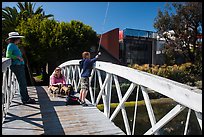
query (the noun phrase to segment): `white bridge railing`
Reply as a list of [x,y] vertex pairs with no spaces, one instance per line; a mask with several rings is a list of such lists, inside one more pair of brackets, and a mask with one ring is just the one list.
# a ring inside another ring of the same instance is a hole
[[5,118],[11,103],[14,96],[15,92],[19,91],[19,87],[18,82],[14,73],[12,71],[11,73],[10,67],[11,63],[11,59],[6,58],[2,58],[2,123],[4,122]]
[[[190,115],[192,111],[195,112],[197,119],[202,131],[202,91],[196,88],[183,84],[161,77],[151,74],[130,68],[106,62],[97,61],[93,70],[91,74],[90,81],[90,95],[91,101],[93,105],[98,105],[102,98],[104,106],[104,113],[112,122],[119,112],[121,110],[126,131],[126,134],[129,135],[134,134],[135,129],[135,123],[137,108],[137,103],[135,104],[134,119],[132,129],[131,131],[126,112],[124,104],[130,96],[136,87],[137,88],[136,99],[136,103],[138,99],[138,92],[141,91],[144,99],[150,121],[152,127],[143,134],[146,135],[157,134],[160,129],[171,120],[175,117],[187,107],[188,111],[184,132],[184,135],[187,134],[187,130],[188,128]],[[177,102],[176,106],[158,121],[156,120],[147,90],[147,88],[172,99]],[[79,67],[79,60],[72,60],[64,63],[58,66],[62,68],[62,73],[66,76],[66,81],[74,86],[76,91],[79,91],[80,75],[81,71]],[[115,85],[119,101],[119,104],[111,115],[110,111],[111,97],[111,92],[113,84]],[[131,83],[128,89],[122,97],[119,79],[120,78],[127,80]],[[100,88],[98,93],[95,92],[97,81]],[[103,81],[103,76],[106,78]]]

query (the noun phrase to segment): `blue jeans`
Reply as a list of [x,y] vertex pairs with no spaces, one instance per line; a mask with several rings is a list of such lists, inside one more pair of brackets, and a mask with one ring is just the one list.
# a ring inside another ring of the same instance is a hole
[[30,98],[28,94],[27,87],[27,83],[25,73],[25,66],[23,65],[11,65],[10,68],[13,73],[14,71],[15,76],[16,75],[19,85],[20,93],[22,102],[24,102],[28,101],[29,97]]

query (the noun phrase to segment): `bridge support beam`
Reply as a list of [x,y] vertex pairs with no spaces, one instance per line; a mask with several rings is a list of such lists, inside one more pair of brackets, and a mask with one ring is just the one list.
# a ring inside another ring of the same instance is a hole
[[202,131],[202,113],[198,112],[195,111],[196,116],[201,129]]
[[111,97],[112,83],[112,75],[111,74],[107,74],[108,76],[109,77],[106,85],[104,94],[102,94],[102,96],[104,104],[104,112],[105,116],[109,118],[110,116],[110,111]]
[[[127,134],[127,135],[131,135],[130,127],[129,124],[128,120],[127,115],[124,104],[121,106],[121,108],[122,114],[125,126]],[[118,77],[114,75],[113,74],[115,84],[118,97],[120,103],[122,100],[122,95],[119,82],[118,79]]]
[[[143,86],[141,86],[142,92],[146,106],[147,110],[150,120],[151,126],[153,127],[155,125],[156,121],[156,119],[153,111],[149,97],[147,92],[147,88],[146,88]],[[157,135],[158,135],[158,133],[154,133]]]
[[131,84],[129,88],[120,102],[119,105],[118,105],[113,113],[110,118],[111,121],[115,118],[119,111],[122,107],[122,104],[123,106],[125,102],[128,98],[136,86],[136,84],[135,83],[131,83]]
[[[102,86],[98,95],[97,99],[96,100],[96,104],[95,102],[96,106],[99,102],[101,98],[102,94],[104,94],[104,90],[106,85],[109,80],[110,76],[111,75],[107,73],[106,77]],[[104,107],[107,105],[105,103],[107,102],[102,102],[104,103]]]
[[153,134],[160,129],[167,123],[175,117],[182,111],[185,109],[185,106],[183,106],[179,104],[177,105],[167,114],[161,119],[151,128],[143,135],[149,135]]

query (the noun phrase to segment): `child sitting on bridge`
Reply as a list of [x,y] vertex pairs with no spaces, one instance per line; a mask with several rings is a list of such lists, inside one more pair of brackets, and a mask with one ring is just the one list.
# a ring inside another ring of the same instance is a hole
[[51,75],[50,80],[50,85],[48,89],[52,92],[51,93],[55,94],[68,95],[69,93],[68,87],[67,87],[66,83],[65,78],[62,74],[61,72],[61,68],[59,67],[58,67],[53,71],[55,72]]
[[68,105],[79,105],[80,104],[79,97],[76,96],[77,92],[75,91],[74,90],[73,86],[70,84],[67,85],[68,89],[69,95],[66,96],[66,100],[65,104]]

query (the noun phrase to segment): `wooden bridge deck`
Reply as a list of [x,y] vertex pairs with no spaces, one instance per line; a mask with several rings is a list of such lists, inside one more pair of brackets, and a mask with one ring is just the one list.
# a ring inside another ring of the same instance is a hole
[[22,105],[18,93],[15,96],[13,100],[6,118],[4,124],[2,124],[2,134],[5,135],[48,135],[124,135],[125,133],[111,122],[102,112],[95,107],[83,107],[80,105],[65,106],[65,98],[61,97],[56,97],[54,98],[49,96],[49,93],[47,93],[47,86],[39,86],[35,87],[33,86],[28,88],[30,96],[37,100],[37,104],[32,104]]

